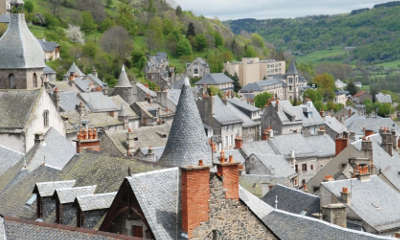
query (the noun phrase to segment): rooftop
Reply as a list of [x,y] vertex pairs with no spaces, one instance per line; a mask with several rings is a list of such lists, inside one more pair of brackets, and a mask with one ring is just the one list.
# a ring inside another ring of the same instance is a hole
[[206,74],[201,80],[195,83],[195,85],[217,85],[222,84],[233,83],[233,80],[231,79],[223,73],[209,73],[211,74]]

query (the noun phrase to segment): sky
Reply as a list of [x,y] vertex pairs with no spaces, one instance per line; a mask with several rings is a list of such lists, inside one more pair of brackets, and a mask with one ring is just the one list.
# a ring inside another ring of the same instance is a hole
[[170,0],[174,1],[184,9],[193,11],[195,14],[213,18],[216,17],[222,20],[246,18],[268,19],[273,18],[289,18],[307,16],[313,15],[345,13],[355,9],[370,7],[378,3],[384,3],[392,0]]

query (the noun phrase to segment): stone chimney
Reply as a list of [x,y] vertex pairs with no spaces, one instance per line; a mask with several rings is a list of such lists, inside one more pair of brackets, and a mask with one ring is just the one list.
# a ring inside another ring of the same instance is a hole
[[350,193],[347,187],[343,187],[341,193],[341,198],[343,203],[348,204],[350,203]]
[[393,156],[393,148],[392,137],[392,133],[386,128],[385,128],[381,130],[380,133],[382,140],[382,148],[391,156]]
[[221,177],[222,177],[224,192],[225,190],[225,198],[227,199],[231,199],[238,200],[239,198],[239,173],[240,175],[239,167],[240,163],[236,162],[235,163],[231,154],[228,161],[227,161],[223,158],[222,157],[220,162],[216,164],[217,166],[217,175]]
[[92,71],[92,75],[96,77],[97,79],[98,77],[98,73],[95,67],[96,66],[93,66]]
[[326,129],[322,126],[317,130],[317,134],[321,136],[326,134]]
[[74,141],[76,142],[77,153],[79,153],[83,150],[89,150],[98,152],[101,150],[100,145],[100,140],[98,137],[97,131],[94,127],[93,129],[89,128],[87,129],[82,129],[78,132],[76,141],[75,139]]
[[342,152],[348,145],[349,144],[349,140],[347,136],[347,133],[346,135],[340,136],[337,137],[335,141],[336,151],[336,156]]
[[209,219],[209,209],[210,187],[210,169],[208,166],[204,166],[202,160],[200,160],[198,166],[181,167],[181,207],[182,225],[182,229],[188,236],[189,240],[192,236],[192,231],[202,223],[200,222],[207,222]]
[[235,149],[241,149],[243,145],[243,139],[239,136],[238,135],[235,139]]
[[42,133],[36,133],[34,136],[34,143],[37,144],[42,144],[40,143],[44,142],[44,134]]
[[168,108],[168,98],[167,100],[168,95],[168,91],[165,89],[163,89],[157,92],[157,102],[162,106],[166,108]]
[[268,128],[263,131],[262,138],[263,141],[266,141],[273,137],[273,129],[270,127]]
[[391,131],[392,137],[392,141],[393,149],[397,150],[398,148],[398,143],[397,145],[398,139],[397,134],[395,129],[392,129]]
[[344,204],[340,203],[336,203],[334,204],[330,204],[323,206],[322,205],[322,210],[323,220],[342,227],[346,228],[347,226],[347,220],[346,207]]
[[129,128],[127,134],[127,156],[133,156],[134,153],[138,147],[138,141],[137,137],[136,139],[132,130],[132,129]]
[[55,88],[54,91],[54,98],[55,104],[57,111],[60,111],[60,105],[61,99],[60,94],[58,88]]

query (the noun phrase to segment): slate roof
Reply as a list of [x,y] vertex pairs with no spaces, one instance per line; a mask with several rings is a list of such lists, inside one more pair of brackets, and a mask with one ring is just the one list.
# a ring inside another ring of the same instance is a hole
[[374,130],[372,131],[379,132],[380,127],[385,127],[391,129],[395,129],[398,135],[399,135],[400,131],[400,129],[398,125],[390,118],[374,117],[369,117],[361,116],[357,114],[354,114],[354,115],[347,119],[346,119],[344,123],[348,130],[355,133],[357,135],[362,135],[364,134],[363,129]]
[[65,112],[75,111],[77,107],[80,103],[78,96],[78,93],[74,91],[65,91],[63,92],[59,92],[60,100],[59,107]]
[[89,74],[85,77],[89,80],[97,84],[97,85],[102,87],[103,88],[107,87],[107,83],[106,83],[101,80],[95,75],[91,74]]
[[307,193],[294,188],[292,188],[278,184],[271,189],[265,196],[261,198],[262,200],[271,206],[275,206],[276,197],[278,201],[277,205],[278,209],[293,213],[298,214],[310,216],[314,213],[320,212],[320,200],[319,196]]
[[12,167],[20,161],[24,156],[24,154],[22,153],[16,152],[16,151],[5,147],[0,145],[0,167],[1,165],[0,172],[0,176],[8,170],[8,169]]
[[44,137],[44,143],[37,145],[29,151],[27,155],[26,160],[28,164],[27,167],[30,171],[35,169],[44,163],[46,167],[52,168],[58,170],[62,170],[67,163],[73,158],[76,153],[76,148],[72,141],[68,140],[65,136],[61,135],[58,131],[53,128],[50,128]]
[[85,103],[89,108],[91,112],[103,112],[116,111],[120,110],[118,106],[117,107],[113,101],[112,101],[111,97],[105,95],[101,92],[90,92],[86,93],[80,93],[80,96]]
[[231,79],[223,73],[209,73],[211,74],[206,74],[201,80],[195,83],[195,85],[218,85],[222,84],[233,83],[233,80]]
[[380,92],[381,93],[376,94],[376,101],[380,103],[390,103],[390,104],[392,103],[392,99],[391,95],[387,94],[384,94]]
[[56,189],[66,188],[70,188],[74,186],[76,184],[76,180],[67,180],[65,181],[61,181],[43,182],[39,182],[35,184],[35,190],[36,188],[38,192],[41,197],[52,197]]
[[296,61],[294,60],[292,60],[289,66],[287,73],[289,75],[298,75],[298,72],[296,66]]
[[259,154],[261,155],[276,154],[268,142],[269,141],[255,141],[257,142],[245,143],[244,143],[241,150],[245,155],[247,157],[251,155],[253,153],[258,155]]
[[41,93],[41,90],[0,90],[0,112],[3,113],[0,119],[0,129],[5,129],[24,128],[25,124],[29,117]]
[[255,112],[260,111],[260,109],[238,98],[232,98],[228,100],[228,101],[236,107],[240,109],[242,109],[251,112]]
[[43,51],[48,52],[53,52],[58,46],[59,48],[59,44],[55,42],[49,41],[44,40],[46,39],[39,39],[39,43],[40,43],[43,49]]
[[92,186],[76,187],[66,188],[56,189],[55,192],[55,196],[56,194],[61,204],[72,203],[73,203],[76,197],[81,196],[87,195],[94,194],[94,193],[96,189],[96,185]]
[[295,156],[298,157],[302,157],[315,156],[314,149],[309,144],[306,140],[304,136],[300,134],[292,134],[288,135],[283,135],[275,136],[268,141],[276,153],[282,154],[286,156],[291,156],[293,150],[295,152]]
[[171,168],[167,169],[154,171],[148,173],[136,174],[131,177],[127,177],[126,179],[129,183],[138,201],[146,219],[156,239],[177,239],[178,235],[177,231],[178,213],[177,215],[179,187],[178,189],[179,169],[177,168]]
[[176,106],[178,105],[180,94],[181,94],[181,90],[179,89],[170,89],[168,90],[168,94],[167,96],[170,102],[174,104]]
[[137,82],[136,85],[138,89],[139,90],[140,90],[146,94],[147,94],[152,97],[157,97],[157,96],[156,92],[153,91],[145,86],[141,83]]
[[109,193],[104,193],[88,195],[82,195],[77,197],[76,200],[79,205],[79,206],[82,211],[86,211],[99,210],[106,209],[110,208],[111,205],[117,193],[118,192],[113,192]]
[[[277,113],[278,117],[283,125],[303,124],[303,118],[304,116],[301,109],[298,107],[293,106],[288,100],[278,101],[278,109]],[[276,107],[277,102],[274,100],[271,104],[272,107]]]
[[245,93],[258,92],[263,91],[270,86],[279,85],[283,85],[285,84],[283,80],[284,78],[281,76],[271,76],[264,80],[259,81],[252,83],[250,83],[244,86],[240,91],[241,92]]
[[324,121],[322,118],[320,114],[316,109],[311,101],[309,101],[306,103],[295,107],[298,108],[302,109],[303,113],[303,126],[306,127],[321,125],[325,124],[324,123]]
[[314,154],[319,157],[330,157],[335,156],[336,152],[335,142],[329,135],[325,134],[323,135],[319,135],[309,136],[304,138],[308,144],[314,150]]
[[46,64],[44,70],[43,68],[43,73],[46,74],[56,74],[56,71],[52,69],[52,68],[47,65]]
[[44,53],[40,44],[36,37],[31,33],[26,23],[25,19],[24,14],[10,14],[10,22],[8,26],[7,30],[0,39],[0,69],[20,69],[41,68],[45,68],[45,58]]
[[71,73],[74,73],[80,77],[81,77],[85,75],[79,68],[75,63],[74,61],[67,72],[68,77]]
[[346,125],[345,127],[344,124],[339,121],[334,117],[330,116],[325,116],[324,118],[324,122],[327,127],[336,133],[339,134],[344,132],[347,131]]
[[132,87],[131,83],[130,82],[125,69],[125,65],[123,65],[121,71],[118,81],[118,83],[114,86],[117,87]]
[[252,120],[244,113],[237,108],[232,104],[231,104],[228,102],[226,106],[233,114],[241,120],[243,124],[242,123],[243,128],[255,127],[256,126],[261,125],[261,123],[260,122],[256,122]]
[[29,221],[8,217],[0,217],[0,239],[3,240],[55,240],[53,239],[62,240],[101,240],[124,239],[132,239],[126,236],[109,233],[102,232],[86,229],[71,227],[69,226],[52,224]]
[[274,177],[277,178],[291,178],[296,175],[296,173],[292,166],[290,165],[283,155],[271,154],[254,154],[255,157],[267,168],[269,173],[264,175],[269,175]]
[[213,113],[212,113],[215,120],[222,125],[227,125],[244,123],[241,117],[236,114],[238,112],[232,112],[232,108],[229,108],[223,101],[219,96],[212,96],[213,100]]
[[119,115],[122,116],[121,113],[121,109],[122,105],[125,113],[123,114],[126,116],[127,116],[132,119],[133,118],[139,118],[135,111],[133,110],[132,109],[128,103],[120,96],[118,95],[116,95],[111,97],[112,100],[116,106],[121,106]]
[[400,209],[397,207],[400,200],[400,193],[395,190],[377,176],[373,174],[368,181],[361,181],[358,179],[350,179],[327,182],[322,182],[321,186],[333,194],[336,198],[340,198],[340,193],[343,187],[347,187],[351,193],[350,203],[345,205],[367,223],[379,232],[388,231],[392,229],[400,227]]
[[165,166],[180,166],[197,165],[199,160],[203,160],[205,165],[210,165],[212,161],[211,156],[211,149],[208,143],[208,140],[205,134],[202,121],[190,86],[189,79],[186,78],[185,83],[182,89],[176,112],[166,146],[159,163]]

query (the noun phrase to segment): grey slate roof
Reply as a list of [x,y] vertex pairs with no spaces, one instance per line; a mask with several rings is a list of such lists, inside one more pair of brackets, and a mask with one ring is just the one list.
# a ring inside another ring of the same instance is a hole
[[117,193],[118,192],[112,192],[110,193],[102,193],[98,194],[86,195],[78,196],[76,199],[79,206],[82,211],[86,211],[99,210],[106,209],[110,208],[111,205]]
[[39,39],[39,43],[40,43],[43,49],[43,51],[47,52],[51,52],[54,51],[58,46],[59,48],[59,44],[55,42],[49,41],[44,40],[46,39]]
[[376,101],[380,103],[390,103],[390,104],[392,103],[392,99],[391,95],[387,94],[384,94],[380,92],[381,93],[376,94]]
[[138,174],[126,178],[130,185],[139,203],[152,232],[156,239],[177,239],[178,235],[177,230],[178,215],[177,211],[178,207],[177,197],[179,193],[178,185],[179,173],[179,168],[171,168],[169,169],[161,170]]
[[264,174],[271,176],[275,178],[291,178],[295,176],[296,174],[295,170],[293,168],[288,162],[283,155],[271,154],[254,154],[254,155],[268,170],[268,174]]
[[41,198],[42,197],[52,197],[56,189],[66,188],[70,188],[74,186],[76,182],[76,180],[65,180],[67,181],[63,181],[43,182],[39,182],[35,184],[35,188],[36,188]]
[[286,156],[290,156],[293,150],[295,153],[296,157],[300,157],[315,156],[314,150],[305,139],[304,135],[298,134],[292,134],[288,135],[283,135],[275,136],[268,141],[276,153],[282,154]]
[[237,124],[243,123],[243,120],[234,112],[232,112],[232,108],[229,108],[227,104],[226,106],[225,104],[219,96],[212,96],[213,100],[213,116],[216,121],[222,125],[226,125]]
[[107,87],[107,83],[106,83],[101,80],[96,76],[92,74],[89,74],[85,77],[89,80],[93,82],[102,87],[102,88]]
[[118,83],[114,86],[117,87],[132,87],[131,83],[130,82],[125,69],[125,65],[123,65],[121,71],[118,81]]
[[397,206],[400,201],[400,193],[395,190],[377,176],[373,174],[368,181],[361,181],[357,179],[350,179],[327,182],[322,182],[321,186],[333,194],[336,198],[340,198],[340,193],[343,187],[347,187],[351,193],[350,203],[346,205],[362,219],[378,231],[388,231],[394,228],[400,227],[400,210]]
[[0,90],[0,112],[4,113],[0,119],[0,129],[4,129],[23,128],[31,113],[34,106],[38,99],[40,95],[40,90]]
[[323,135],[317,135],[313,136],[305,137],[306,142],[309,144],[314,151],[315,156],[322,157],[330,157],[335,156],[336,152],[335,146],[335,142],[329,135],[325,134]]
[[178,105],[180,94],[181,94],[181,90],[179,89],[170,89],[168,90],[168,94],[167,96],[170,102],[174,104],[176,106]]
[[26,23],[25,19],[24,14],[10,14],[10,23],[7,30],[0,39],[0,69],[16,69],[45,68],[45,58],[44,53],[41,46],[39,42],[36,38],[30,31]]
[[308,102],[295,107],[296,108],[302,109],[303,113],[303,119],[302,117],[303,122],[303,126],[306,127],[321,125],[323,125],[324,124],[324,120],[322,118],[320,114],[316,109],[311,101]]
[[289,66],[287,73],[289,75],[298,75],[298,72],[296,66],[296,61],[294,60],[292,60]]
[[80,102],[78,97],[77,95],[78,93],[74,91],[66,91],[64,92],[59,92],[60,96],[60,102],[59,104],[61,109],[66,112],[75,111]]
[[28,162],[27,168],[30,170],[36,169],[37,168],[45,162],[45,166],[58,170],[62,170],[67,163],[73,158],[76,153],[76,149],[74,144],[64,136],[59,133],[58,131],[53,128],[50,128],[44,137],[44,144],[37,145],[28,152],[27,162]]
[[[302,111],[303,110],[298,107],[293,106],[288,100],[278,101],[278,109],[277,114],[282,124],[287,125],[298,124],[302,124],[304,115],[303,115]],[[276,107],[277,102],[275,101],[271,102],[272,107]]]
[[81,77],[85,75],[79,68],[75,63],[74,61],[67,72],[68,77],[71,73],[75,73],[77,75]]
[[56,71],[52,69],[52,68],[47,65],[46,64],[44,70],[43,68],[43,73],[46,74],[56,74]]
[[199,160],[203,160],[205,165],[210,165],[212,161],[211,156],[211,149],[208,143],[208,140],[206,136],[197,106],[195,102],[188,78],[187,78],[181,92],[176,112],[166,146],[159,163],[165,166],[180,166],[197,165]]
[[232,98],[228,100],[228,101],[236,107],[240,108],[238,109],[243,109],[248,111],[251,112],[255,112],[260,111],[260,109],[238,98]]
[[16,164],[23,158],[24,154],[17,152],[13,150],[0,145],[0,167],[1,165],[0,172],[0,177],[4,173],[10,168],[14,166]]
[[346,131],[347,131],[347,129],[344,125],[344,124],[339,121],[334,117],[330,116],[325,116],[324,119],[325,125],[333,131],[338,134],[342,133]]
[[356,133],[356,135],[362,135],[364,134],[363,129],[374,130],[372,131],[379,132],[380,127],[385,127],[391,129],[395,129],[399,136],[400,130],[399,126],[390,118],[374,117],[369,117],[361,116],[357,114],[354,114],[354,115],[347,119],[346,119],[344,123],[348,130],[352,132]]
[[222,84],[233,83],[233,80],[231,79],[223,73],[211,73],[206,75],[201,79],[201,80],[195,83],[195,85],[218,85]]
[[105,95],[101,92],[90,92],[86,93],[80,93],[80,96],[85,103],[89,108],[91,112],[101,112],[116,111],[121,110],[115,104],[112,100],[111,97]]
[[240,91],[240,92],[247,93],[263,91],[264,89],[270,87],[268,86],[280,85],[284,85],[284,78],[285,77],[277,75],[279,76],[271,76],[269,77],[265,80],[258,81],[253,83],[250,83],[244,86]]
[[137,82],[136,85],[138,89],[139,90],[143,91],[146,95],[147,94],[152,97],[157,97],[157,96],[156,92],[153,91],[145,86],[141,83]]
[[96,189],[96,185],[92,186],[76,187],[66,188],[56,189],[55,192],[61,204],[69,203],[73,203],[76,197],[81,196],[94,194],[94,193]]
[[242,127],[243,126],[245,128],[253,127],[257,126],[261,124],[260,122],[256,122],[250,119],[246,114],[242,112],[237,108],[231,104],[229,102],[227,105],[227,108],[239,118],[240,118],[243,123]]
[[276,197],[278,201],[277,205],[278,209],[297,214],[305,214],[310,217],[314,213],[320,212],[320,200],[319,196],[307,193],[294,188],[289,188],[289,187],[278,184],[271,189],[265,196],[261,198],[262,200],[271,206],[275,206]]

